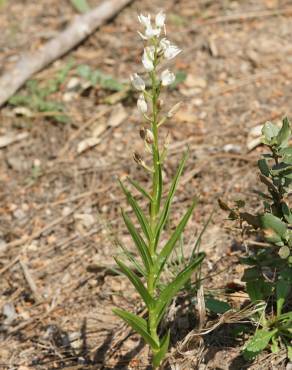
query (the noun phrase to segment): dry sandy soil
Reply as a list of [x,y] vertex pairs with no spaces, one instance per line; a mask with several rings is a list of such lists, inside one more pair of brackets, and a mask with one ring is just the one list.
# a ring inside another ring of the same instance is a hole
[[[106,104],[106,98],[114,94],[98,85],[86,86],[78,76],[77,67],[86,64],[127,83],[129,74],[140,70],[141,43],[136,33],[138,27],[137,14],[166,9],[168,16],[168,34],[184,51],[171,68],[186,74],[186,80],[170,91],[165,103],[170,106],[179,100],[183,101],[183,109],[162,130],[163,137],[169,134],[171,141],[169,158],[164,172],[165,182],[169,181],[185,148],[189,146],[191,154],[175,200],[173,219],[174,224],[194,195],[200,195],[200,202],[186,232],[185,241],[188,249],[215,206],[216,212],[201,244],[208,256],[203,271],[205,278],[205,292],[211,288],[222,297],[228,284],[238,285],[243,270],[237,261],[243,251],[235,239],[240,235],[227,227],[226,216],[216,208],[217,197],[229,200],[244,199],[252,209],[261,205],[253,193],[258,187],[256,161],[262,150],[261,146],[249,151],[247,145],[251,129],[269,120],[278,121],[284,115],[292,116],[292,3],[288,0],[197,0],[136,0],[109,23],[100,28],[78,47],[34,77],[40,86],[46,86],[67,64],[72,63],[67,77],[49,99],[63,104],[68,123],[57,122],[51,112],[25,111],[23,116],[11,103],[2,108],[0,119],[0,137],[23,134],[25,138],[0,149],[0,342],[0,369],[149,369],[148,350],[137,336],[131,334],[111,312],[111,307],[118,306],[141,311],[137,296],[125,279],[112,270],[114,256],[118,251],[114,244],[115,234],[128,246],[130,241],[120,217],[119,208],[127,205],[116,180],[130,176],[147,184],[148,177],[132,160],[133,150],[142,151],[143,145],[138,134],[141,120],[135,106],[135,93],[129,92],[125,98],[111,105]],[[7,72],[23,52],[33,51],[64,28],[76,13],[68,0],[8,0],[0,9],[0,73]],[[209,335],[193,338],[188,344],[192,352],[174,352],[188,332],[198,327],[197,311],[180,310],[185,303],[182,297],[172,307],[176,319],[171,325],[173,331],[172,352],[181,369],[285,369],[287,364],[283,353],[273,356],[266,353],[255,363],[245,363],[240,355],[242,341],[231,336],[232,325],[222,325]],[[223,298],[238,308],[247,297],[241,289]],[[80,147],[90,138],[98,138],[96,145],[79,153]],[[82,84],[81,89],[69,90],[75,78]],[[29,90],[25,86],[19,93],[27,94]],[[97,5],[99,0],[91,0],[91,6]]]

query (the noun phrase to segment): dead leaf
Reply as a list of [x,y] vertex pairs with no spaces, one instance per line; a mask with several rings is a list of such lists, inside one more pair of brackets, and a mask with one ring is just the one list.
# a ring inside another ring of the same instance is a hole
[[207,82],[204,78],[198,77],[193,76],[195,75],[189,74],[186,79],[184,83],[187,87],[191,88],[195,87],[199,88],[203,88],[202,89],[207,87]]
[[127,117],[128,115],[125,109],[122,104],[119,104],[113,109],[108,121],[108,126],[112,127],[116,127],[120,125]]
[[28,117],[30,118],[33,117],[33,114],[31,110],[26,107],[19,106],[19,107],[14,108],[13,111],[16,115]]
[[249,152],[250,151],[251,151],[261,144],[262,131],[261,133],[263,126],[262,124],[254,127],[250,130],[248,136],[246,146]]
[[194,113],[189,111],[184,111],[182,110],[176,113],[176,120],[181,123],[194,123],[196,121],[196,117]]
[[3,148],[8,146],[14,143],[25,139],[28,137],[28,133],[26,132],[18,134],[15,134],[17,135],[11,134],[5,135],[0,137],[0,148]]
[[89,149],[95,146],[101,142],[101,138],[90,137],[85,139],[80,142],[79,143],[77,149],[77,153],[80,154]]

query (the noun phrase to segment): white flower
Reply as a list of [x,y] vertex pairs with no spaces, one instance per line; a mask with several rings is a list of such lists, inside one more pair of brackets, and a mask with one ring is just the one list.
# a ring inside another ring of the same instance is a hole
[[148,71],[152,71],[154,68],[154,63],[153,65],[154,60],[154,56],[155,48],[152,46],[144,48],[144,51],[142,59],[142,64],[143,62],[144,68]]
[[132,75],[131,75],[130,79],[131,79],[132,84],[137,90],[141,91],[145,90],[145,83],[141,77],[136,73]]
[[163,71],[161,75],[161,78],[162,86],[167,86],[173,83],[175,79],[175,77],[174,73],[170,72],[167,68],[167,70]]
[[182,50],[177,47],[177,46],[173,44],[172,45],[170,41],[165,38],[163,38],[160,42],[160,46],[164,53],[164,57],[169,60],[170,60],[177,56]]
[[[142,34],[142,33],[138,31],[138,33],[141,37],[142,39],[146,40],[150,39],[154,37],[158,37],[159,36],[161,31],[160,27],[154,28],[152,27],[151,22],[151,17],[148,13],[148,16],[144,16],[143,14],[140,14],[138,17],[139,22],[145,27],[145,34]],[[161,19],[162,15],[159,16],[159,20],[161,23]]]
[[156,16],[155,21],[156,27],[161,28],[165,26],[165,20],[166,16],[161,10]]
[[148,39],[155,37],[158,37],[160,35],[161,29],[159,28],[152,28],[151,24],[150,27],[147,27],[145,33],[145,37]]
[[142,14],[141,13],[138,17],[139,22],[147,28],[151,27],[151,17],[149,13],[147,16],[145,16]]
[[142,114],[147,112],[148,106],[147,108],[147,103],[145,99],[144,94],[140,94],[140,95],[137,102],[137,106],[139,110]]
[[171,44],[171,43],[167,38],[163,38],[160,40],[160,44],[159,44],[162,50],[165,51]]
[[158,37],[160,34],[160,29],[158,28],[153,29],[151,25],[150,27],[146,28],[145,33],[146,34],[142,34],[142,33],[138,31],[139,36],[144,40],[146,40],[150,39],[154,37]]

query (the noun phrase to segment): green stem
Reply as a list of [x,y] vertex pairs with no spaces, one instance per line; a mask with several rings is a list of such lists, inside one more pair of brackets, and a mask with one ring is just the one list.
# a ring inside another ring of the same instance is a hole
[[[150,204],[150,225],[153,236],[149,242],[149,251],[151,256],[154,260],[156,259],[155,240],[155,232],[157,225],[157,218],[160,208],[160,196],[161,192],[160,173],[160,159],[158,135],[158,102],[160,86],[157,82],[157,76],[156,67],[158,62],[157,52],[155,48],[154,63],[154,69],[150,74],[152,86],[152,108],[151,127],[153,135],[152,153],[153,167],[154,170],[152,178],[152,196]],[[157,332],[157,321],[154,312],[150,308],[148,315],[148,328],[151,336],[159,346],[160,341]],[[155,298],[155,283],[156,279],[155,272],[155,268],[151,268],[148,274],[147,281],[147,287],[148,291],[153,298]],[[152,348],[153,352],[157,351],[157,348]]]

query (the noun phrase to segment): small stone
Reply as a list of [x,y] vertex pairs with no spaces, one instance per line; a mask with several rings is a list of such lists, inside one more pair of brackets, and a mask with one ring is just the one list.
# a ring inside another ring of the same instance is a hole
[[13,216],[17,219],[19,220],[23,220],[24,219],[26,215],[24,211],[21,209],[20,208],[16,209],[13,213]]
[[231,144],[227,144],[223,146],[223,151],[227,153],[237,153],[237,154],[242,152],[242,149],[240,145],[233,144],[229,143]]
[[5,320],[5,324],[8,325],[17,317],[17,313],[16,313],[14,305],[11,303],[5,303],[2,310],[3,315],[6,317]]
[[72,77],[68,82],[66,87],[68,91],[73,90],[77,90],[81,87],[81,83],[80,79],[76,77]]
[[2,239],[0,239],[0,254],[4,254],[7,250],[7,243]]
[[64,207],[62,211],[62,215],[63,217],[67,216],[71,213],[72,209],[70,207],[66,206],[67,207]]
[[74,100],[78,97],[78,94],[75,92],[67,92],[63,94],[62,99],[63,101],[68,103],[69,102],[73,101]]
[[96,221],[93,215],[91,214],[76,214],[75,213],[74,218],[76,221],[80,221],[85,228],[89,229],[95,222]]
[[35,167],[40,167],[41,165],[41,163],[40,159],[36,158],[35,160],[34,158],[33,165]]
[[203,104],[203,100],[199,98],[196,98],[192,100],[192,103],[196,106],[201,106]]

